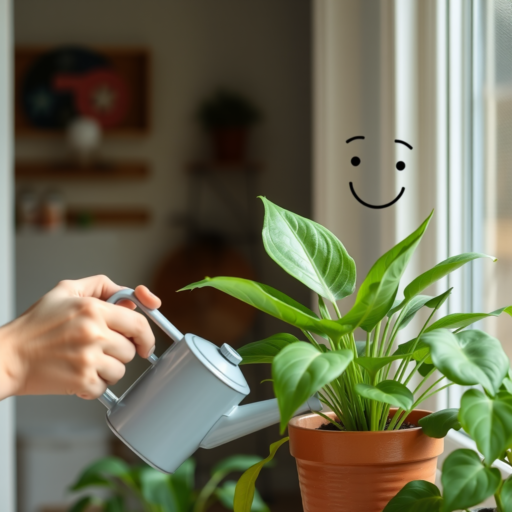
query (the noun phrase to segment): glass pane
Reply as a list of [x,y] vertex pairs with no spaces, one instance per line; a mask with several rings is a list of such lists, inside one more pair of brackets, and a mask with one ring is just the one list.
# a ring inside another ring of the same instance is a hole
[[[499,258],[497,263],[483,265],[484,277],[482,302],[486,312],[512,304],[512,3],[508,0],[496,0],[489,3],[487,31],[487,69],[486,120],[485,211],[485,251]],[[512,359],[512,319],[506,314],[499,318],[486,320],[484,329],[501,340],[508,354]]]

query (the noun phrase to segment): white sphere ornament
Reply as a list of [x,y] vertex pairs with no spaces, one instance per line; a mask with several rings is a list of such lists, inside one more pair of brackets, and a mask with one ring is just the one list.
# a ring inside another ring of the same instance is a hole
[[67,138],[69,144],[78,157],[81,163],[90,163],[101,142],[102,135],[102,131],[101,127],[97,121],[91,118],[83,117],[79,117],[72,121],[67,128]]

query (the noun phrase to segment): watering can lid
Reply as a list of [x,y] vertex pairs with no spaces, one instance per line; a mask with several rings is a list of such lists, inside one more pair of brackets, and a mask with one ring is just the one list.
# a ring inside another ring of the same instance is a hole
[[220,348],[208,341],[200,337],[193,334],[186,334],[185,341],[196,356],[206,367],[228,386],[240,393],[248,395],[250,390],[243,374],[238,366],[242,359],[240,355],[231,347],[225,343]]

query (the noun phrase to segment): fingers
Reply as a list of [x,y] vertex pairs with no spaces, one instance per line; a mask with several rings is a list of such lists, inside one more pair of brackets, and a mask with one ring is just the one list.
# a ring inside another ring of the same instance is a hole
[[103,353],[116,359],[125,364],[129,363],[135,356],[136,352],[136,348],[133,342],[116,332],[110,331],[108,338],[103,341]]
[[[124,376],[125,372],[125,366],[121,362],[114,358],[109,356],[104,355],[101,359],[98,364],[97,373],[99,377],[103,381],[108,385],[114,385]],[[102,391],[97,395],[98,396],[104,392]]]
[[70,293],[78,297],[92,297],[103,300],[106,300],[115,293],[124,288],[116,284],[107,277],[103,275],[98,275],[82,279],[62,281],[59,286],[66,289]]
[[161,307],[161,300],[151,292],[147,287],[143,285],[139,285],[135,290],[136,297],[140,300],[143,305],[150,309],[156,309]]
[[103,303],[104,311],[104,318],[109,329],[115,331],[123,336],[132,340],[136,347],[137,353],[142,357],[147,358],[154,350],[155,338],[148,321],[143,315],[129,309],[106,303]]

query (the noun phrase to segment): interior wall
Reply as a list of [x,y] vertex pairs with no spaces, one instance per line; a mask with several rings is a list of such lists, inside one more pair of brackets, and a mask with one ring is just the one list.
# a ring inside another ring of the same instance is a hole
[[[253,100],[262,110],[263,120],[255,130],[251,148],[252,155],[264,164],[258,179],[258,192],[280,205],[305,216],[310,216],[311,129],[310,122],[310,0],[255,0],[248,2],[233,0],[166,0],[107,2],[100,0],[18,0],[15,4],[15,40],[17,45],[58,45],[70,43],[98,46],[142,46],[150,49],[152,60],[151,110],[152,127],[148,136],[134,140],[108,139],[103,142],[102,154],[105,158],[142,159],[151,164],[151,179],[140,183],[58,184],[69,203],[101,204],[128,204],[145,206],[151,210],[153,220],[147,229],[102,230],[68,234],[17,236],[17,312],[21,312],[61,279],[104,273],[120,284],[132,287],[140,283],[151,284],[154,270],[160,259],[183,240],[184,232],[170,222],[171,217],[186,209],[185,163],[204,154],[204,143],[195,116],[199,102],[219,86],[226,86],[241,92]],[[99,425],[103,423],[104,409],[98,402],[85,402],[73,397],[24,397],[19,400],[17,419],[21,429],[61,420]],[[56,159],[65,155],[64,141],[58,139],[20,140],[16,140],[16,157],[27,159]],[[305,304],[309,303],[309,293],[266,258],[261,270],[261,281],[277,287]],[[271,319],[264,319],[264,333],[269,334],[287,329]],[[251,205],[262,225],[263,207],[255,197]],[[103,249],[83,258],[92,244]],[[45,191],[46,185],[35,185],[36,190]],[[133,380],[134,371],[125,378]]]

